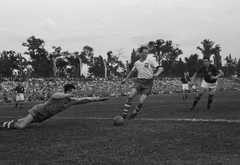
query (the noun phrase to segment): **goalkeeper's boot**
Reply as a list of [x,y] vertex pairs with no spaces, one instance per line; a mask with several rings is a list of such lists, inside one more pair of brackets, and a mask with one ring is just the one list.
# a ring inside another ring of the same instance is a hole
[[5,121],[1,121],[3,122],[0,122],[0,129],[4,129],[3,124]]
[[132,113],[129,117],[128,119],[130,120],[134,119],[137,115],[137,113]]

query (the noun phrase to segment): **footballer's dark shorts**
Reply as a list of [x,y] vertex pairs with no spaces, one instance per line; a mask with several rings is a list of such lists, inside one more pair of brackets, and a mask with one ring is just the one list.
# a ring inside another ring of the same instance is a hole
[[47,110],[45,109],[44,104],[39,104],[35,105],[32,109],[28,110],[28,113],[32,115],[34,119],[33,120],[32,122],[38,122],[40,123],[49,118],[53,116],[53,114],[52,114]]
[[138,92],[139,93],[149,96],[151,93],[151,92],[153,85],[153,79],[140,79],[138,78],[135,83],[133,87],[131,88],[135,88]]

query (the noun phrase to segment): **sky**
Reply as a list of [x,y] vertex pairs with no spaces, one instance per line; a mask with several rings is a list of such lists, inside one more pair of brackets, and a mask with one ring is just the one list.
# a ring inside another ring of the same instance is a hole
[[184,58],[196,53],[203,57],[197,46],[203,47],[201,43],[204,39],[208,39],[214,42],[214,45],[219,44],[222,50],[220,53],[223,59],[230,54],[234,58],[240,59],[240,1],[236,0],[0,0],[0,52],[11,50],[23,54],[27,48],[20,45],[32,35],[45,41],[45,47],[49,52],[53,51],[52,46],[60,46],[63,51],[75,52],[76,51],[81,52],[84,46],[88,45],[94,49],[94,56],[102,55],[105,59],[107,51],[113,51],[114,54],[121,52],[120,60],[124,62],[130,59],[132,50],[143,44],[159,39],[170,40],[184,52],[180,57]]

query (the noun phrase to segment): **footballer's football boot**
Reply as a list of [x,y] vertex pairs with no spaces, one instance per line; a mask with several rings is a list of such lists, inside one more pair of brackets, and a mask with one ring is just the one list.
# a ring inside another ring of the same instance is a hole
[[132,113],[129,117],[128,119],[130,120],[134,119],[137,115],[137,113]]
[[192,105],[189,109],[190,110],[194,110],[195,108],[196,107]]
[[122,116],[124,120],[126,119],[127,115],[125,114],[122,115]]
[[207,104],[207,109],[211,109],[211,104]]

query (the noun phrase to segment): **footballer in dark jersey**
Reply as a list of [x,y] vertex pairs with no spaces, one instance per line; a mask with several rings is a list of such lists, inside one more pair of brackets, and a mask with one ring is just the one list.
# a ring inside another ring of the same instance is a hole
[[203,67],[202,67],[193,75],[191,83],[192,85],[194,81],[196,76],[201,73],[202,73],[204,77],[202,81],[200,89],[195,98],[191,107],[190,106],[190,110],[193,110],[201,98],[201,97],[205,91],[206,93],[207,89],[209,93],[208,98],[207,109],[209,109],[211,108],[211,104],[213,100],[213,96],[214,96],[218,85],[217,80],[218,78],[224,75],[224,73],[219,69],[215,66],[211,64],[208,57],[204,57],[202,61],[203,61]]

